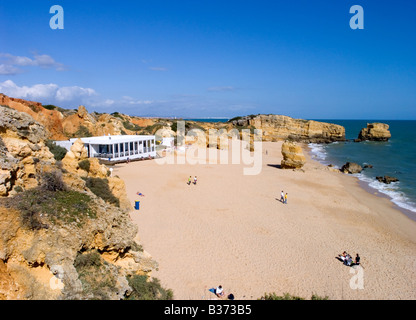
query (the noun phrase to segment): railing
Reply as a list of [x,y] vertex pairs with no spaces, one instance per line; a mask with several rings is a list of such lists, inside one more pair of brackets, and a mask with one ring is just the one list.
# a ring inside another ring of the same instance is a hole
[[[111,153],[97,153],[93,155],[95,156],[93,157],[98,158],[113,158],[113,154]],[[117,155],[116,156],[117,158]]]
[[95,158],[99,158],[108,159],[128,157],[131,155],[141,155],[142,158],[150,156],[147,154],[154,151],[154,147],[147,147],[142,150],[130,151],[115,153],[113,156],[113,153],[97,153],[92,156]]

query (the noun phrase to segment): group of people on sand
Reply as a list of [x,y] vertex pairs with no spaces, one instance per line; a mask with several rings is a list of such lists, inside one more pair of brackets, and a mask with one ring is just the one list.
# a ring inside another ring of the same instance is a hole
[[[219,287],[209,289],[209,291],[213,292],[218,298],[223,298],[225,297],[225,293],[222,287],[222,285],[217,286]],[[231,293],[226,297],[230,300],[234,300],[234,295]]]
[[360,265],[360,257],[358,253],[356,254],[355,263],[353,260],[351,256],[345,250],[342,254],[338,255],[339,258],[345,265],[350,266],[356,265]]
[[281,196],[280,201],[285,204],[287,204],[287,202],[288,194],[286,193],[284,193],[283,189],[281,192]]
[[[189,175],[188,182],[188,183],[186,184],[191,185],[192,181],[192,177],[190,176]],[[193,180],[193,184],[196,185],[197,183],[197,176],[195,176]]]

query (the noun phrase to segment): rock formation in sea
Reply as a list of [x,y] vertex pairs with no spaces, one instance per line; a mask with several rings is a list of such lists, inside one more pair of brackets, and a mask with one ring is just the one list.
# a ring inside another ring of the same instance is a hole
[[348,162],[342,166],[341,171],[345,173],[352,174],[360,173],[363,169],[361,166],[355,163],[349,162]]
[[282,115],[259,115],[253,116],[237,117],[235,120],[231,119],[230,121],[236,128],[243,127],[251,127],[262,130],[262,141],[276,141],[289,139],[295,141],[321,143],[326,143],[338,141],[345,141],[345,128],[339,125],[311,120],[296,119]]
[[390,183],[399,181],[399,179],[395,177],[387,176],[377,176],[376,179],[380,182],[387,184],[391,184]]
[[368,123],[366,128],[363,128],[360,132],[357,139],[355,141],[359,142],[362,141],[387,141],[391,138],[391,134],[389,130],[389,126],[388,124],[380,123]]
[[302,147],[298,144],[296,142],[290,141],[286,141],[282,144],[282,148],[281,150],[283,157],[282,161],[281,162],[281,168],[284,169],[301,169],[306,162],[306,159],[303,153]]
[[[26,113],[17,111],[0,105],[0,299],[123,299],[137,294],[135,283],[142,283],[158,265],[142,247],[137,237],[138,228],[132,221],[128,213],[131,207],[126,194],[124,183],[121,179],[109,176],[105,166],[101,165],[94,159],[86,159],[82,144],[79,140],[61,162],[56,160],[45,144],[48,132],[43,126]],[[161,287],[159,292],[166,292]]]

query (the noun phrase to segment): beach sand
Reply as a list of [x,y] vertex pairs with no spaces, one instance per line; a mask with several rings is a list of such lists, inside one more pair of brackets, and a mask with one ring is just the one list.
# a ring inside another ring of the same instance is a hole
[[[215,295],[207,290],[221,284],[226,294],[233,293],[236,299],[258,299],[266,293],[276,292],[279,296],[285,292],[309,299],[313,293],[333,299],[416,299],[416,223],[397,210],[388,199],[376,196],[362,189],[356,178],[331,170],[308,157],[303,170],[280,170],[282,142],[263,142],[262,147],[262,169],[260,174],[251,176],[243,174],[243,169],[250,166],[243,164],[159,164],[154,160],[135,162],[117,165],[112,173],[125,180],[128,196],[133,205],[135,200],[140,200],[140,210],[131,211],[132,220],[139,226],[138,239],[159,264],[159,269],[151,274],[160,280],[162,285],[173,290],[175,299],[216,299]],[[336,257],[345,250],[353,256],[360,253],[363,269],[355,269],[343,265]],[[279,202],[281,190],[288,193],[288,205]],[[187,185],[189,175],[198,177],[198,185]],[[144,193],[144,197],[137,196],[136,192]]]

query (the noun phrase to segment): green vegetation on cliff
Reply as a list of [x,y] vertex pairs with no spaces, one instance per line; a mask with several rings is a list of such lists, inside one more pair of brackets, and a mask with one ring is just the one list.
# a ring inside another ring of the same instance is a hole
[[64,148],[55,144],[56,143],[50,140],[47,140],[45,143],[47,147],[48,147],[50,151],[54,156],[55,160],[59,161],[63,159],[65,156],[67,152],[68,151]]
[[107,300],[109,297],[109,292],[116,290],[116,286],[117,280],[114,273],[110,269],[115,267],[104,261],[98,251],[95,250],[90,252],[78,254],[74,262],[74,266],[77,272],[83,288],[83,294],[87,299],[96,300]]
[[[289,294],[290,293],[285,293],[281,296],[279,296],[275,293],[274,292],[272,293],[266,294],[259,299],[260,300],[306,300],[305,298]],[[312,294],[310,301],[311,300],[327,300],[329,299],[328,296],[323,297],[319,296],[316,294]]]
[[158,279],[154,278],[149,281],[148,276],[142,275],[136,275],[127,278],[130,286],[132,290],[131,294],[125,299],[130,300],[173,300],[173,291],[170,289],[166,289],[162,288]]
[[112,193],[109,187],[108,181],[107,179],[97,178],[87,178],[85,179],[86,183],[86,186],[97,196],[101,198],[108,203],[109,203],[118,207],[120,206],[120,200],[112,194]]
[[14,208],[20,211],[23,226],[31,230],[36,230],[44,228],[48,228],[48,223],[74,223],[78,226],[87,219],[93,219],[97,216],[95,210],[90,206],[91,198],[86,194],[71,190],[67,190],[58,172],[52,172],[44,173],[42,177],[42,184],[38,187],[20,192],[12,197],[1,200],[7,208]]

